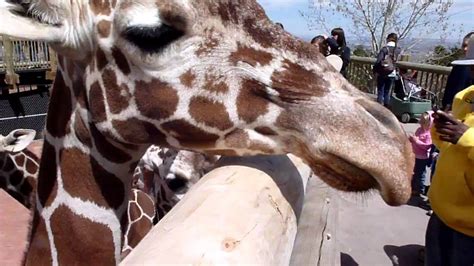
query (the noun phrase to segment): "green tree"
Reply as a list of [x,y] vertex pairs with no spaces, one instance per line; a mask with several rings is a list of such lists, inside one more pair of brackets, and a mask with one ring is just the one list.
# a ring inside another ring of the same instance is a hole
[[339,26],[337,20],[334,20],[336,13],[351,21],[351,29],[344,29],[356,36],[365,37],[369,37],[371,50],[371,54],[376,54],[384,44],[386,36],[391,32],[397,33],[400,40],[405,39],[405,45],[401,48],[409,50],[422,40],[423,37],[435,32],[440,36],[447,31],[450,26],[448,12],[453,3],[453,0],[308,0],[309,4],[307,12],[300,12],[303,17],[307,20],[308,25],[311,30],[319,30],[324,29],[328,31],[333,27]]
[[464,54],[462,49],[455,47],[449,48],[449,49],[442,45],[439,45],[434,48],[433,52],[431,52],[427,60],[427,63],[432,64],[445,66],[449,66],[452,61],[462,58]]
[[365,57],[369,57],[371,56],[370,51],[368,51],[361,45],[357,45],[353,50],[353,54],[356,56]]

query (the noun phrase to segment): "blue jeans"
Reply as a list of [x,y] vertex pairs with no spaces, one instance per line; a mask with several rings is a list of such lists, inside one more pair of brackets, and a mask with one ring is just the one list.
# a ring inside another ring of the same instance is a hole
[[392,85],[394,81],[394,78],[380,75],[378,75],[377,78],[377,91],[378,95],[377,100],[380,104],[385,104],[383,105],[387,106],[390,104],[390,93]]
[[474,237],[468,236],[458,232],[452,229],[446,225],[439,219],[435,213],[433,213],[428,224],[425,241],[425,266],[470,266],[474,265]]
[[414,168],[414,172],[412,180],[412,191],[414,191],[418,193],[425,194],[425,185],[426,176],[427,172],[426,169],[429,165],[430,161],[429,159],[416,159]]

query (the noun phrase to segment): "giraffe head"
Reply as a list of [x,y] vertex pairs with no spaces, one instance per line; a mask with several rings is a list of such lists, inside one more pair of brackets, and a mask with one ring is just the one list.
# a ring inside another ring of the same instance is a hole
[[0,188],[5,190],[13,197],[25,206],[30,207],[30,197],[32,194],[38,171],[38,167],[37,158],[33,152],[27,151],[27,147],[32,143],[36,133],[34,130],[26,129],[19,129],[11,132],[6,136],[0,135]]
[[[32,0],[25,4],[5,4],[4,0],[0,0],[1,14],[0,33],[50,42],[62,56],[55,86],[72,87],[77,101],[88,113],[92,124],[107,138],[134,144],[159,144],[216,154],[233,155],[278,154],[291,152],[303,158],[321,178],[336,188],[348,191],[364,191],[376,188],[389,205],[398,205],[407,201],[410,194],[410,182],[414,158],[405,133],[395,117],[387,110],[371,101],[342,77],[312,45],[297,39],[269,21],[263,10],[254,0],[172,0],[168,1],[146,0],[80,0],[76,1]],[[58,130],[47,125],[47,129],[55,138],[62,135]],[[59,114],[50,113],[48,120],[55,121],[54,116]],[[82,87],[87,93],[80,93]]]

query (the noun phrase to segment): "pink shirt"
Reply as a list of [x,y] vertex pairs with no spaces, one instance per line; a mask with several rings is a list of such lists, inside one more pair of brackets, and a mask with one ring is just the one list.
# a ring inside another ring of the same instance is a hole
[[416,135],[417,139],[413,139],[412,144],[413,150],[417,159],[428,159],[429,157],[432,142],[430,130],[425,130],[420,127],[416,130],[415,137]]

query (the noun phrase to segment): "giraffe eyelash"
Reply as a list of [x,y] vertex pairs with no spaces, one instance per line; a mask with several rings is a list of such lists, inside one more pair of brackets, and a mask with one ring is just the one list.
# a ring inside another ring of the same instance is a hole
[[126,29],[123,34],[125,39],[126,39],[135,45],[143,51],[147,53],[157,53],[174,41],[178,39],[184,35],[184,32],[165,24],[163,24],[157,27],[135,26],[131,26]]

